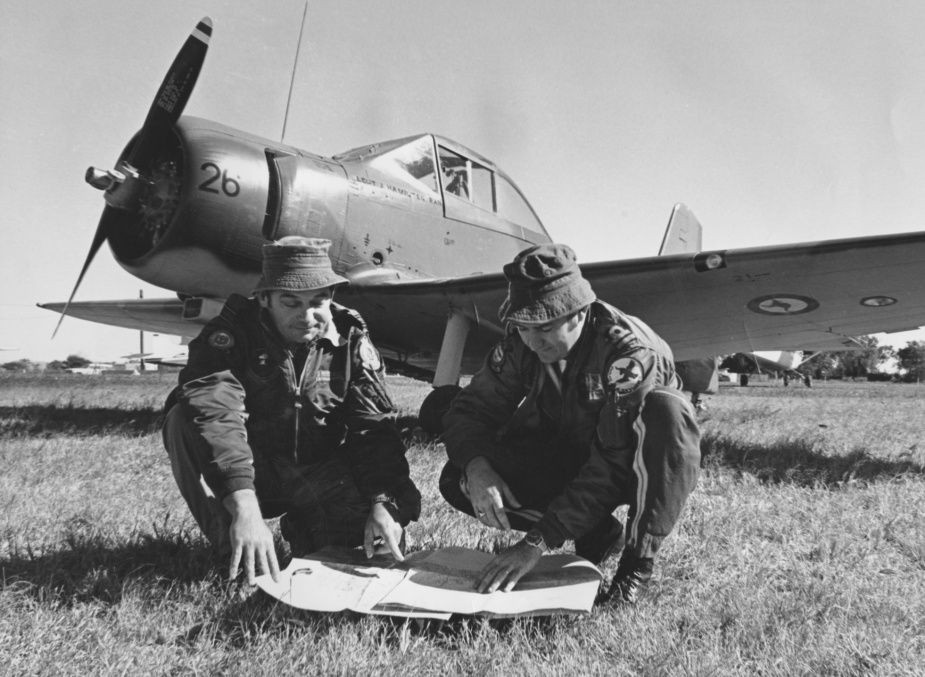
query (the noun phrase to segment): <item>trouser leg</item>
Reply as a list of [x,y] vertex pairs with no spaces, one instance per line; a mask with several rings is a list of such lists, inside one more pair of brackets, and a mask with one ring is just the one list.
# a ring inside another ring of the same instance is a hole
[[691,405],[681,392],[658,388],[647,396],[634,426],[636,449],[633,461],[634,490],[627,519],[627,543],[625,552],[639,558],[654,558],[664,539],[676,525],[688,497],[696,485],[700,466],[700,434]]
[[349,471],[338,462],[333,460],[308,467],[291,466],[284,468],[275,463],[282,491],[286,497],[287,513],[284,519],[284,536],[294,547],[302,552],[308,552],[330,545],[355,547],[363,544],[366,523],[371,507],[367,498],[362,495]]
[[203,478],[203,469],[210,463],[211,458],[192,422],[185,414],[182,405],[175,405],[168,411],[162,433],[163,439],[170,461],[175,481],[195,520],[215,551],[221,555],[231,555],[231,546],[229,532],[232,518]]

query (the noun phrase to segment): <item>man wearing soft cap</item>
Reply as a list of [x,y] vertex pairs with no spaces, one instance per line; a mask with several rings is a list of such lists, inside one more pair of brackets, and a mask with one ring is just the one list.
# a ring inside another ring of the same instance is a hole
[[[597,565],[623,551],[614,579],[599,601],[614,604],[633,604],[645,594],[661,544],[674,527],[699,474],[699,430],[689,401],[683,395],[669,346],[644,323],[599,300],[578,267],[573,250],[562,244],[545,244],[526,249],[503,269],[510,288],[499,313],[510,332],[487,356],[484,366],[454,400],[444,419],[444,439],[449,459],[440,479],[440,491],[450,504],[493,528],[527,531],[525,538],[493,559],[475,583],[481,592],[512,589],[546,551],[574,539],[576,553]],[[629,505],[626,530],[613,513],[620,505]]]
[[[359,315],[333,303],[334,289],[349,282],[334,272],[328,255],[329,240],[287,237],[263,247],[262,275],[252,299],[232,294],[222,310],[190,344],[188,362],[167,402],[164,440],[177,484],[195,519],[218,554],[229,557],[232,579],[243,561],[248,583],[253,584],[257,569],[277,577],[279,571],[273,536],[264,519],[283,515],[279,526],[295,557],[329,545],[364,546],[368,556],[384,552],[402,560],[403,527],[420,515],[420,494],[410,478],[404,446],[393,425],[393,405],[385,385],[383,364]],[[329,382],[319,379],[322,368],[330,369]]]

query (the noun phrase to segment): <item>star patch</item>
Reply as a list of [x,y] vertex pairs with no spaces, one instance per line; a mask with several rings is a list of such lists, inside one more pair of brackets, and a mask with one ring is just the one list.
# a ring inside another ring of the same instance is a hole
[[228,331],[222,330],[217,330],[210,335],[208,339],[209,345],[215,348],[222,349],[229,349],[234,346],[234,340],[232,336]]
[[612,363],[607,371],[606,382],[609,389],[619,396],[627,395],[636,390],[643,380],[643,368],[639,361],[633,358],[626,357],[624,358],[619,358]]
[[379,371],[381,367],[381,360],[379,354],[367,337],[363,336],[360,340],[358,350],[359,355],[363,368],[373,371]]

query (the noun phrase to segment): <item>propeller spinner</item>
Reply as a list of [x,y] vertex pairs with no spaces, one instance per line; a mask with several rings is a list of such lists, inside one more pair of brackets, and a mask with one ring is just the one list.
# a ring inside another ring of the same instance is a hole
[[84,276],[96,254],[111,234],[109,225],[113,220],[108,217],[112,210],[137,212],[142,209],[144,197],[151,183],[145,172],[150,172],[151,157],[156,154],[159,137],[173,126],[180,117],[193,90],[206,55],[212,31],[212,20],[205,16],[196,26],[178,53],[166,75],[149,110],[141,130],[127,157],[120,163],[118,170],[102,170],[92,167],[87,170],[85,180],[91,185],[105,192],[106,205],[91,244],[87,257],[53,334],[54,338]]

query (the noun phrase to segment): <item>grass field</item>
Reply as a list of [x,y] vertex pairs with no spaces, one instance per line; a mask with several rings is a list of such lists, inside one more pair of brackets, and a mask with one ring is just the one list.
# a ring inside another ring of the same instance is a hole
[[[458,618],[438,628],[352,614],[316,615],[273,604],[269,597],[225,583],[222,563],[213,560],[176,490],[160,440],[161,404],[176,376],[167,374],[140,377],[14,376],[0,378],[0,674],[21,675],[638,675],[924,675],[925,659],[925,387],[909,385],[818,383],[812,387],[723,388],[703,412],[703,475],[677,531],[665,544],[649,601],[633,610],[595,610],[590,616],[496,622]],[[416,481],[424,494],[424,519],[409,530],[411,550],[456,545],[494,550],[508,540],[454,513],[441,503],[435,482],[445,456],[441,445],[414,428],[414,414],[428,386],[396,378],[392,383]]]

